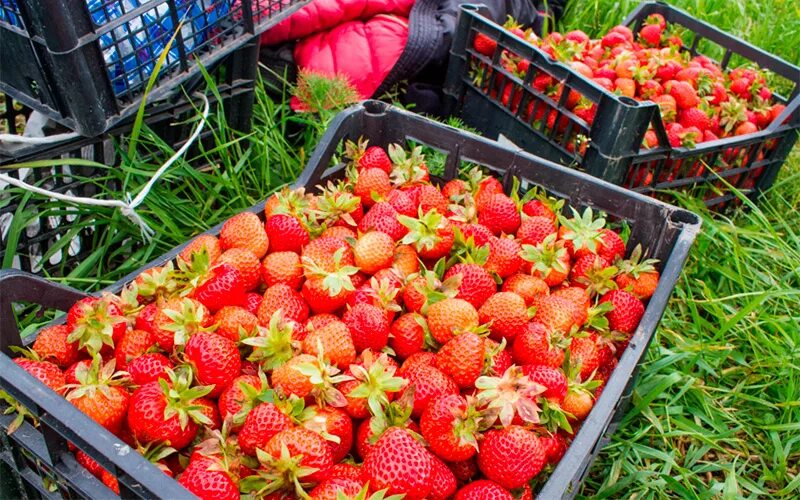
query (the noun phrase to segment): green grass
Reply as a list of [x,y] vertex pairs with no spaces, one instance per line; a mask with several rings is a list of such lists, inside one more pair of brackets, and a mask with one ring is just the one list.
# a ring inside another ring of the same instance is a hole
[[[690,200],[682,202],[702,215],[704,225],[643,366],[632,406],[609,445],[599,454],[580,495],[601,498],[718,498],[755,497],[798,498],[800,490],[800,314],[800,148],[794,148],[779,181],[755,209],[726,218],[714,217]],[[720,0],[686,0],[672,2],[685,10],[797,65],[800,60],[800,3],[788,1]],[[572,1],[560,29],[580,28],[596,36],[620,21],[638,2],[626,0],[596,0],[587,2]]]
[[[589,497],[700,498],[769,497],[795,498],[800,496],[800,260],[800,149],[795,148],[778,182],[754,210],[716,218],[688,199],[682,202],[702,215],[704,224],[660,328],[650,348],[630,410],[612,440],[591,469],[581,495]],[[116,211],[72,207],[30,199],[49,215],[76,215],[74,226],[97,225],[93,254],[59,281],[84,289],[96,289],[116,280],[170,248],[256,202],[298,175],[328,118],[294,115],[282,99],[271,99],[260,85],[257,92],[252,133],[243,135],[230,131],[220,112],[211,119],[214,138],[189,161],[180,161],[145,201],[140,212],[156,231],[155,239],[145,244],[138,243],[138,230]],[[686,0],[675,3],[700,17],[794,63],[800,62],[800,4],[787,0]],[[161,162],[172,154],[172,148],[145,129],[135,155],[125,155],[96,182],[104,197],[136,192]],[[632,0],[572,0],[561,29],[581,28],[594,36],[620,21],[638,3]],[[19,210],[21,227],[33,216],[32,204]],[[105,181],[113,181],[116,189],[108,190]],[[206,165],[199,171],[189,163]]]

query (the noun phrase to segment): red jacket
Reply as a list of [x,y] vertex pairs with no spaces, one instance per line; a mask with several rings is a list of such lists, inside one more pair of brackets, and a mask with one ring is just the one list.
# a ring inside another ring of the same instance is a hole
[[293,40],[298,40],[294,50],[294,60],[299,68],[325,74],[338,74],[346,76],[363,99],[371,98],[402,54],[408,35],[408,16],[415,0],[314,0],[261,36],[262,45],[272,45]]

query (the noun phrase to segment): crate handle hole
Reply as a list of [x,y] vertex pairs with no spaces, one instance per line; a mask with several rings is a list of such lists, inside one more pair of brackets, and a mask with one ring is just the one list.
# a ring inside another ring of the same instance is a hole
[[363,106],[367,114],[374,115],[381,115],[385,114],[388,108],[387,104],[383,102],[375,100],[368,100],[363,103]]
[[640,102],[632,98],[626,96],[622,96],[618,98],[622,103],[632,107],[638,107],[640,104]]
[[699,217],[695,214],[691,212],[684,210],[678,210],[671,213],[669,217],[670,221],[676,223],[681,224],[692,225],[696,225],[700,223]]

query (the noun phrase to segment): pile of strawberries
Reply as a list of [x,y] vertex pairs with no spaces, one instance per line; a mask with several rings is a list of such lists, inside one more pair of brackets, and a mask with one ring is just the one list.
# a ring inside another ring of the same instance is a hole
[[[581,30],[566,33],[552,32],[540,39],[530,30],[522,30],[511,18],[505,25],[511,32],[538,47],[554,59],[569,65],[572,69],[611,92],[641,101],[651,101],[659,105],[670,146],[694,148],[699,143],[754,133],[763,129],[779,117],[786,107],[780,103],[773,103],[772,92],[767,85],[763,70],[743,67],[724,72],[717,63],[702,55],[692,57],[689,52],[681,50],[680,26],[667,24],[662,14],[653,14],[647,17],[638,33],[634,34],[628,26],[616,26],[600,39],[591,39]],[[533,98],[520,113],[522,119],[546,123],[547,129],[563,134],[568,128],[569,119],[555,109],[564,91],[564,85],[551,75],[530,65],[530,61],[505,49],[501,55],[501,62],[506,71],[522,79],[531,71],[537,71],[531,81],[533,88],[550,99],[548,103]],[[502,75],[496,75],[494,89],[485,88],[496,98],[499,93],[502,104],[517,114],[523,95],[522,91],[511,92],[518,85]],[[564,105],[571,113],[591,126],[598,106],[572,89],[564,99]],[[473,42],[474,49],[481,54],[491,58],[497,49],[497,42],[485,34],[477,33]],[[573,137],[564,138],[563,142],[570,151],[585,152],[586,138],[573,133]],[[473,68],[476,81],[488,82],[486,62],[475,60]],[[644,137],[643,148],[659,147],[659,141],[652,125]],[[723,159],[730,164],[743,162],[736,151],[732,151]]]
[[[433,499],[531,498],[532,489],[561,458],[598,397],[639,322],[660,276],[638,246],[626,260],[624,239],[589,209],[563,216],[562,202],[532,191],[520,200],[517,185],[508,196],[497,179],[476,169],[439,187],[431,182],[421,149],[368,147],[363,141],[346,145],[350,161],[345,179],[320,188],[318,195],[288,188],[267,199],[263,219],[248,211],[228,219],[217,237],[203,234],[189,243],[171,263],[145,271],[118,294],[85,298],[72,306],[63,325],[46,327],[15,362],[201,498],[221,500],[248,494],[262,498],[383,498],[388,495]],[[76,459],[112,489],[119,488],[115,478],[78,449]],[[7,397],[12,405],[24,418],[24,408]]]

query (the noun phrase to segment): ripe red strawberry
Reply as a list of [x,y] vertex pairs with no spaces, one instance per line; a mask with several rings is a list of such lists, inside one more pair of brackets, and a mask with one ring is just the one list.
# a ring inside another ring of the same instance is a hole
[[298,481],[316,483],[326,480],[330,474],[333,463],[331,452],[325,439],[318,434],[303,427],[291,427],[274,435],[267,444],[264,450],[267,459],[271,458],[267,471],[273,471],[281,474],[285,486],[291,487]]
[[304,354],[293,357],[285,363],[275,368],[272,373],[271,378],[272,387],[279,389],[286,395],[293,394],[303,398],[311,394],[314,387],[307,375],[300,372],[304,365],[310,365],[316,362],[315,356]]
[[116,369],[121,370],[126,370],[130,361],[154,348],[156,341],[155,335],[150,332],[142,330],[128,330],[117,345],[115,349]]
[[134,324],[134,329],[144,330],[156,334],[158,330],[156,326],[155,321],[159,308],[155,302],[147,305],[142,309],[139,312],[136,316]]
[[663,30],[662,26],[658,24],[648,24],[643,26],[639,32],[639,37],[646,43],[651,46],[658,46],[660,43]]
[[614,262],[619,258],[623,258],[625,251],[625,244],[624,242],[617,232],[606,228],[601,231],[601,236],[597,250],[597,254],[605,259],[610,263]]
[[209,392],[209,388],[201,387],[191,388],[191,377],[186,373],[172,374],[170,381],[160,380],[140,386],[131,396],[127,416],[128,427],[135,438],[142,444],[155,443],[167,443],[177,450],[184,448],[194,439],[198,430],[198,422],[209,426],[212,422],[202,413],[202,407],[195,402]]
[[271,318],[276,311],[281,310],[284,317],[299,322],[305,322],[309,315],[309,310],[308,306],[299,293],[287,285],[279,283],[268,288],[264,294],[262,302],[259,307],[257,315],[260,325],[264,326],[268,325]]
[[434,399],[423,413],[420,420],[420,430],[432,452],[440,458],[449,462],[455,462],[467,460],[475,455],[477,451],[477,441],[479,434],[481,422],[480,414],[464,397],[458,394],[451,394]]
[[522,265],[523,261],[521,254],[521,246],[516,240],[509,237],[492,237],[489,243],[489,255],[486,261],[485,268],[488,272],[493,273],[502,278],[506,278],[517,272]]
[[448,208],[448,201],[440,191],[434,186],[426,184],[418,185],[417,192],[418,199],[417,202],[418,210],[414,210],[416,214],[420,209],[424,213],[426,213],[433,209],[442,214],[446,213]]
[[456,335],[476,328],[479,324],[479,314],[471,304],[465,300],[456,298],[448,298],[435,303],[428,308],[427,323],[430,332],[433,339],[442,344],[447,342]]
[[221,460],[208,457],[199,454],[195,454],[182,474],[178,481],[183,486],[200,499],[207,500],[235,500],[239,498],[239,491],[237,485],[231,477],[230,473],[225,470]]
[[481,54],[489,57],[493,55],[497,47],[497,42],[490,38],[486,35],[482,33],[477,33],[474,38],[473,45],[476,51]]
[[343,496],[346,498],[357,498],[364,488],[365,482],[359,478],[334,478],[330,477],[316,486],[308,493],[311,500],[337,500]]
[[218,259],[221,254],[220,242],[216,236],[205,234],[201,234],[189,242],[183,250],[178,254],[178,259],[188,263],[192,261],[193,255],[198,254],[204,251],[207,254],[209,263],[213,263]]
[[454,242],[454,235],[452,225],[449,220],[442,215],[434,208],[418,218],[414,218],[403,216],[398,216],[398,221],[408,228],[408,232],[402,239],[403,244],[412,245],[421,258],[434,261],[449,254]]
[[623,290],[613,290],[602,296],[600,303],[610,302],[613,306],[613,309],[605,315],[609,323],[609,327],[613,330],[619,331],[628,334],[632,333],[638,325],[644,313],[644,306],[642,302],[632,294]]
[[471,304],[476,308],[480,307],[497,289],[497,285],[485,269],[479,265],[467,263],[458,263],[453,266],[445,273],[443,277],[445,281],[459,275],[461,279],[456,297],[465,300]]
[[309,331],[303,342],[303,352],[315,356],[322,356],[331,363],[343,370],[356,360],[356,351],[350,329],[344,322],[337,320],[331,322],[320,328]]
[[427,497],[430,500],[446,500],[452,498],[457,489],[457,482],[454,474],[442,460],[435,456],[431,456],[431,490]]
[[478,311],[480,323],[489,325],[492,339],[499,340],[503,338],[510,340],[523,330],[528,322],[528,314],[524,299],[518,295],[511,292],[498,292],[487,299]]
[[536,246],[530,245],[522,245],[522,256],[523,260],[531,263],[531,275],[544,281],[546,285],[551,287],[560,284],[567,278],[570,267],[570,257],[569,252],[562,241],[556,241],[555,235],[551,235],[540,244]]
[[570,356],[570,362],[576,365],[580,365],[580,374],[582,379],[585,380],[597,369],[600,363],[598,341],[598,337],[596,333],[591,333],[586,336],[573,338],[569,346]]
[[65,391],[65,386],[67,382],[64,373],[59,369],[57,365],[47,361],[39,361],[22,357],[14,358],[14,362],[27,372],[52,390],[63,395]]
[[687,109],[696,107],[700,102],[700,101],[695,90],[690,83],[683,81],[671,80],[665,83],[665,90],[674,98],[679,109]]
[[302,425],[307,428],[319,434],[338,438],[338,442],[330,439],[326,440],[331,452],[334,463],[339,463],[346,457],[352,448],[354,436],[352,419],[341,409],[330,406],[322,407],[315,406],[308,409],[311,417],[303,421]]
[[575,322],[575,317],[573,313],[573,308],[577,306],[569,299],[555,295],[550,295],[542,298],[538,303],[536,312],[533,319],[541,324],[551,331],[556,330],[562,332],[569,332]]
[[517,236],[522,244],[538,245],[549,235],[556,233],[556,227],[553,219],[547,216],[531,216],[523,219],[517,233]]
[[405,499],[409,500],[426,498],[432,487],[431,481],[432,471],[431,457],[428,451],[419,443],[404,429],[397,427],[392,427],[385,431],[375,445],[375,449],[366,457],[363,467],[363,477],[369,481],[372,488],[376,490],[388,489],[387,494],[405,494]]
[[68,342],[68,338],[70,334],[70,328],[66,325],[55,325],[44,328],[40,331],[32,347],[32,349],[38,356],[41,361],[48,361],[53,363],[63,369],[68,367],[77,361],[79,355],[77,342]]
[[478,211],[478,220],[496,235],[503,233],[508,234],[515,234],[521,223],[520,214],[516,204],[511,198],[506,195],[501,193],[497,193],[488,198]]
[[396,319],[392,324],[390,329],[389,346],[395,353],[398,358],[402,360],[407,358],[413,354],[422,350],[424,343],[424,330],[420,323],[425,321],[421,315],[414,313],[407,313]]
[[214,322],[217,326],[215,333],[237,343],[240,339],[240,336],[251,336],[258,324],[258,319],[256,315],[251,313],[242,307],[234,306],[226,306],[219,310],[214,316]]
[[460,484],[470,483],[478,472],[476,463],[474,458],[457,462],[449,462],[448,465],[451,470]]
[[503,284],[501,290],[504,292],[511,292],[515,293],[523,298],[527,306],[530,306],[537,297],[537,296],[549,294],[549,288],[543,280],[527,274],[515,274],[506,279]]
[[572,286],[576,286],[586,288],[594,284],[596,276],[609,267],[610,263],[604,258],[598,255],[592,254],[587,254],[576,259],[569,273],[569,281]]
[[456,493],[455,500],[513,500],[515,497],[503,487],[493,481],[482,479],[477,481],[469,482]]
[[267,218],[266,224],[266,231],[271,243],[270,249],[274,252],[289,251],[294,252],[299,254],[303,246],[309,242],[309,235],[307,231],[296,217],[286,214],[277,214]]
[[435,366],[451,377],[460,388],[469,388],[474,386],[475,380],[480,376],[484,366],[484,356],[485,352],[484,339],[472,332],[465,332],[455,337],[443,345],[436,355]]
[[184,351],[185,358],[194,368],[194,374],[198,384],[213,387],[208,394],[211,398],[217,396],[241,373],[241,361],[236,343],[229,339],[213,333],[200,333],[192,336],[188,341]]
[[515,337],[511,351],[512,358],[515,363],[522,365],[543,365],[555,368],[560,367],[563,363],[564,358],[563,343],[560,335],[548,332],[547,328],[537,322],[530,322],[520,334]]
[[459,394],[459,389],[455,382],[446,374],[440,370],[432,366],[426,365],[421,365],[403,375],[408,379],[409,383],[406,387],[404,394],[413,387],[413,406],[412,415],[418,419],[432,401],[442,396],[450,394]]
[[320,237],[312,240],[303,248],[302,255],[302,261],[306,278],[309,278],[313,276],[315,268],[319,268],[320,271],[331,272],[342,266],[351,266],[355,264],[354,254],[351,248],[346,241],[339,238],[331,237]]
[[232,423],[231,430],[239,431],[246,417],[252,409],[258,402],[258,398],[264,394],[268,388],[267,379],[261,375],[262,378],[256,375],[248,375],[244,374],[235,378],[223,391],[220,395],[218,401],[218,408],[220,416],[224,421],[229,419]]
[[127,323],[119,306],[115,303],[113,298],[105,297],[87,297],[75,303],[69,310],[67,316],[67,327],[71,330],[66,342],[77,342],[80,349],[93,356],[104,348],[113,348],[117,342],[121,339],[127,328]]
[[215,265],[205,276],[204,279],[194,290],[192,297],[205,306],[213,313],[226,306],[239,306],[244,304],[246,291],[244,282],[239,272],[232,265],[225,263]]
[[523,366],[523,373],[532,381],[545,387],[545,391],[542,394],[543,397],[557,401],[562,401],[567,392],[568,386],[568,381],[564,373],[561,369],[549,366],[531,364]]
[[561,459],[565,453],[569,445],[563,435],[559,433],[547,436],[543,436],[540,438],[542,441],[546,451],[547,461],[548,464],[557,464]]
[[698,108],[687,108],[680,111],[678,115],[678,121],[684,128],[697,127],[701,132],[707,130],[711,127],[711,121],[708,115],[702,110]]
[[370,168],[359,172],[354,186],[353,193],[361,199],[362,204],[366,207],[371,207],[376,203],[376,199],[382,199],[391,191],[392,187],[388,173],[380,168]]
[[359,352],[368,348],[379,351],[387,345],[390,332],[390,324],[385,315],[379,308],[369,304],[357,304],[343,314],[343,320],[351,332],[355,349]]
[[380,270],[391,266],[393,262],[395,242],[390,236],[385,233],[378,231],[371,231],[361,236],[356,242],[353,249],[355,264],[358,267],[365,273],[372,274]]
[[478,456],[478,464],[480,469],[486,477],[509,489],[513,489],[521,487],[539,473],[543,469],[545,458],[545,452],[536,434],[520,426],[512,425],[503,429],[497,430],[491,430],[484,434],[484,438],[480,444]]
[[480,224],[469,223],[459,227],[465,240],[473,238],[476,247],[480,247],[490,242],[493,236],[492,232],[484,225]]
[[218,262],[228,264],[238,271],[244,288],[247,292],[253,290],[261,283],[261,263],[255,253],[247,249],[241,248],[231,248],[223,253],[220,257]]
[[256,456],[256,449],[265,449],[269,441],[279,432],[288,429],[293,425],[291,419],[274,404],[269,402],[264,402],[254,407],[247,415],[238,435],[238,440],[241,451],[247,455]]
[[130,361],[128,365],[127,370],[134,385],[141,386],[159,379],[159,378],[168,379],[168,369],[173,369],[173,364],[167,357],[160,353],[146,353]]
[[358,228],[360,232],[366,233],[372,230],[380,231],[389,235],[394,241],[398,241],[404,237],[408,232],[408,228],[400,223],[397,218],[399,214],[392,205],[386,202],[381,202],[374,205],[364,217],[359,224]]
[[256,214],[251,212],[242,212],[232,217],[225,222],[221,228],[219,238],[220,246],[223,251],[232,248],[241,248],[249,250],[259,259],[263,257],[267,252],[270,242],[264,225]]
[[370,146],[365,150],[363,155],[358,160],[358,168],[360,171],[372,168],[377,168],[386,172],[387,174],[391,172],[392,164],[386,151],[382,148],[378,146]]

